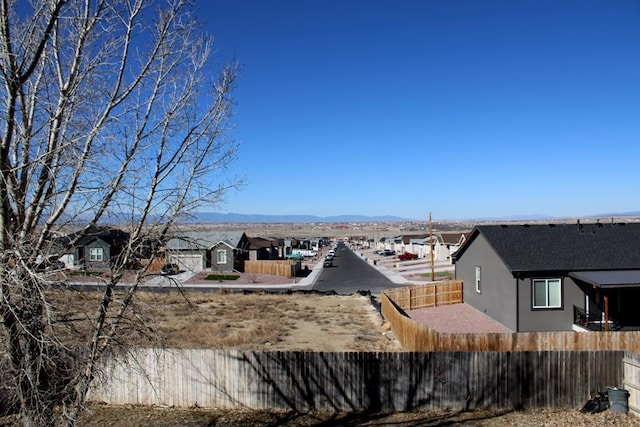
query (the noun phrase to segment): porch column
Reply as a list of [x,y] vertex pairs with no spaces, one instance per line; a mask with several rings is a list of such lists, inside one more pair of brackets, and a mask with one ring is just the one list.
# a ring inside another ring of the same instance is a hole
[[605,324],[605,331],[609,332],[609,299],[607,294],[605,292],[604,297],[604,302],[605,320],[604,318]]

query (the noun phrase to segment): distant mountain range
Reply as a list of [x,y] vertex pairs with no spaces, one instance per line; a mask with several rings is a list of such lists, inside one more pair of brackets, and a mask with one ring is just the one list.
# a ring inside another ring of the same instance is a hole
[[[357,215],[341,215],[324,217],[313,215],[277,215],[255,214],[203,212],[199,213],[193,213],[179,221],[186,224],[193,224],[198,223],[205,224],[240,223],[244,224],[259,223],[363,223],[377,222],[408,222],[425,221],[425,219],[406,218],[390,215],[373,216]],[[454,220],[439,218],[437,222],[460,221],[465,221],[473,223],[486,222],[505,222],[516,221],[520,222],[533,221],[546,221],[553,222],[577,219],[596,219],[640,217],[640,211],[619,213],[605,213],[594,215],[588,215],[572,217],[556,217],[542,214],[516,215],[497,217],[480,217]],[[112,215],[106,214],[102,222],[112,224],[127,223],[138,218],[134,215]],[[74,222],[82,222],[79,218]]]
[[472,221],[528,221],[552,221],[574,219],[584,218],[585,219],[598,219],[629,217],[636,217],[640,216],[640,211],[633,211],[635,212],[613,213],[605,213],[590,215],[571,217],[560,217],[540,214],[520,215],[516,215],[500,217],[494,217],[472,218],[468,220]]
[[[182,222],[189,223],[338,223],[395,222],[420,221],[416,219],[388,215],[376,216],[354,215],[341,215],[324,217],[313,215],[276,215],[254,214],[226,213],[203,212],[192,214],[189,218],[185,218]],[[530,215],[518,215],[488,218],[470,218],[467,220],[476,222],[481,221],[537,221],[546,220],[550,221],[568,219],[572,219],[568,217],[557,217],[541,214],[532,214]],[[592,215],[581,216],[575,218],[589,218],[636,217],[640,216],[640,210],[635,212],[615,213],[607,213]]]
[[253,214],[223,213],[204,212],[200,213],[195,213],[182,221],[189,223],[345,223],[368,222],[378,222],[413,221],[415,220],[394,216],[374,216],[352,215],[343,215],[323,217],[311,215],[273,215]]

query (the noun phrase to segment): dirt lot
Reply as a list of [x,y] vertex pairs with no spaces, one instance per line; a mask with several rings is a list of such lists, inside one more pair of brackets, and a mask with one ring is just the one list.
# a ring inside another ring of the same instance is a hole
[[[234,427],[241,426],[264,427],[282,426],[289,427],[317,426],[321,427],[338,426],[391,426],[398,427],[443,426],[502,427],[593,427],[640,427],[640,417],[628,414],[619,414],[608,411],[597,414],[581,414],[578,409],[570,410],[503,411],[490,410],[469,412],[422,411],[389,414],[381,413],[346,413],[316,412],[302,413],[278,411],[208,410],[195,408],[189,409],[139,407],[120,407],[100,405],[91,405],[76,423],[80,427],[152,427],[156,426],[171,427]],[[0,427],[15,427],[22,426],[17,416],[0,418]]]
[[188,305],[180,295],[151,294],[140,294],[140,307],[149,317],[156,318],[159,331],[165,346],[177,348],[228,348],[248,350],[355,351],[399,351],[400,347],[368,296],[358,295],[345,296],[298,293],[288,294],[251,293],[247,294],[224,292],[187,294]]
[[[283,426],[292,427],[315,426],[384,426],[407,427],[430,426],[519,427],[561,426],[582,427],[598,426],[635,427],[640,426],[640,419],[632,415],[605,412],[593,415],[580,413],[577,409],[573,411],[548,410],[516,412],[509,411],[439,412],[415,412],[388,414],[316,412],[302,413],[269,411],[215,410],[135,407],[115,407],[99,405],[93,405],[78,421],[77,425],[81,427],[150,427],[162,425],[164,427],[232,427],[243,426],[264,427]],[[7,417],[0,420],[0,427],[16,427],[20,425],[16,417]]]

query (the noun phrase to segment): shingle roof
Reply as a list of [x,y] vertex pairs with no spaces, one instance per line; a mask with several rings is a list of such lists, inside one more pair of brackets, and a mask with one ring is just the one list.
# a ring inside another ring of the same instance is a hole
[[269,248],[274,246],[278,246],[278,240],[273,239],[269,238],[255,237],[248,237],[249,243],[249,249]]
[[60,239],[59,242],[65,245],[69,244],[81,235],[83,237],[77,242],[77,246],[84,246],[99,238],[111,246],[121,244],[129,238],[129,233],[115,228],[91,225],[85,230],[85,229],[74,232]]
[[204,232],[190,231],[188,232],[184,232],[168,241],[166,245],[167,249],[210,249],[218,243],[222,241],[228,244],[233,248],[237,248],[239,243],[245,233],[241,231],[221,232]]
[[407,235],[399,236],[399,239],[401,239],[402,243],[406,244],[411,243],[412,240],[421,240],[429,237],[429,234],[416,234],[412,235]]
[[460,259],[471,243],[481,234],[493,248],[498,255],[512,272],[622,270],[640,269],[640,223],[601,223],[573,224],[525,225],[478,225],[472,232],[470,237],[458,252],[455,259]]
[[460,243],[463,237],[468,238],[468,233],[440,233],[443,243],[448,244],[452,244],[454,245]]

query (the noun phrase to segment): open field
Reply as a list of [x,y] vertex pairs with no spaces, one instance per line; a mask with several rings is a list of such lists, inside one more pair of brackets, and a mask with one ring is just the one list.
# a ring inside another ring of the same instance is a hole
[[[334,238],[340,238],[360,236],[375,238],[398,235],[427,233],[429,228],[427,220],[423,221],[385,222],[335,223],[326,222],[310,223],[215,223],[182,225],[181,228],[201,230],[243,231],[250,237],[298,238],[323,237]],[[449,222],[433,222],[433,231],[470,231],[473,227],[473,223],[465,222],[447,221]]]
[[[133,334],[131,340],[143,340],[142,344],[138,341],[130,343],[134,345],[159,345],[172,348],[208,348],[250,350],[350,351],[397,351],[401,349],[384,323],[381,316],[372,303],[371,297],[356,294],[348,296],[296,293],[292,294],[244,293],[231,293],[223,290],[209,293],[194,292],[183,295],[175,293],[138,293],[131,321],[137,321],[138,328],[145,331],[145,335]],[[59,302],[74,303],[78,312],[89,313],[97,295],[92,293],[73,293],[69,291],[58,293],[54,296]],[[80,324],[76,330],[83,330]]]

